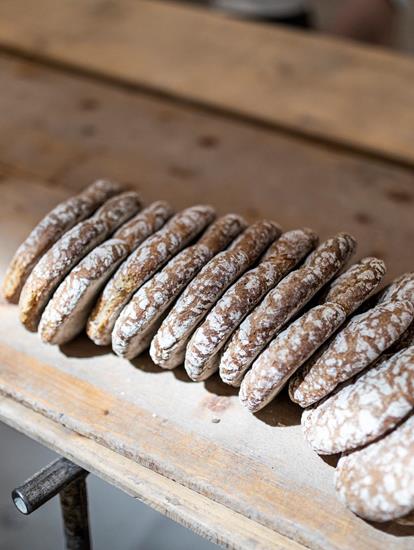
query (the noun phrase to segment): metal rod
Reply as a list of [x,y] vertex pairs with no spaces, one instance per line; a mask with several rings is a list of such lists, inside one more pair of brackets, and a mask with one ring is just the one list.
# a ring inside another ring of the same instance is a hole
[[61,458],[54,461],[27,480],[19,487],[13,490],[12,497],[15,505],[20,512],[26,515],[30,514],[57,494],[69,484],[75,480],[80,478],[84,480],[88,473],[84,469],[65,458]]
[[66,547],[67,550],[89,550],[91,547],[88,516],[87,494],[85,478],[84,476],[73,481],[60,492],[60,499],[63,518]]

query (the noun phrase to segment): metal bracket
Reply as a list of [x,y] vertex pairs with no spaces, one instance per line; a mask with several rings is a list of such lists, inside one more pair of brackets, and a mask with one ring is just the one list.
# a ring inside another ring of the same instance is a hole
[[86,478],[89,472],[65,458],[61,458],[54,461],[27,480],[19,487],[12,491],[12,498],[17,510],[26,515],[30,514],[59,493],[63,519],[66,546],[66,550],[91,550],[88,516]]

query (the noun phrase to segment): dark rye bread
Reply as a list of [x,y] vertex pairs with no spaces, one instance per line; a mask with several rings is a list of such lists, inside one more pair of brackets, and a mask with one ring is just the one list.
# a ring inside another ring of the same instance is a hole
[[119,315],[134,293],[173,257],[199,234],[215,217],[215,210],[209,205],[197,205],[176,214],[158,231],[143,242],[121,265],[109,281],[100,296],[87,322],[87,333],[90,339],[98,345],[107,345],[111,343],[112,330]]
[[371,364],[402,335],[414,318],[414,307],[409,301],[395,301],[380,304],[350,320],[345,326],[333,339],[322,353],[306,364],[302,370],[291,380],[289,387],[289,394],[292,400],[304,407],[309,406],[327,396],[339,385],[356,375]]
[[388,435],[369,445],[348,455],[343,456],[339,461],[335,473],[335,485],[339,499],[356,514],[370,521],[383,522],[403,518],[414,510],[414,413],[409,418]]
[[120,185],[104,180],[98,180],[79,194],[70,198],[59,204],[42,219],[16,251],[8,267],[2,286],[3,296],[11,303],[18,303],[22,288],[32,270],[42,256],[64,233],[89,216],[110,197],[120,192]]
[[137,291],[121,313],[116,322],[112,334],[112,342],[113,350],[117,355],[131,359],[148,347],[152,338],[158,329],[169,307],[179,294],[210,259],[223,249],[246,227],[246,223],[240,216],[229,214],[219,219],[209,227],[197,243],[185,249],[172,259],[161,271],[156,274]]
[[109,199],[96,213],[93,217],[81,222],[66,233],[50,248],[33,269],[22,290],[19,303],[20,315],[20,320],[28,330],[36,331],[42,313],[53,292],[68,273],[86,254],[102,242],[116,229],[139,210],[141,205],[139,197],[136,192],[126,192]]
[[305,437],[315,451],[321,454],[334,454],[351,450],[366,445],[391,430],[410,413],[414,406],[414,345],[392,356],[386,356],[356,380],[341,389],[316,406],[305,410],[302,416],[302,427]]
[[218,369],[220,356],[219,352],[225,343],[247,314],[255,307],[268,291],[272,288],[314,248],[317,243],[317,235],[309,229],[299,229],[285,233],[271,246],[258,266],[242,275],[224,294],[208,314],[206,318],[194,333],[186,349],[185,362],[185,369],[193,380],[204,379]]
[[288,380],[305,361],[310,358],[342,324],[347,316],[357,309],[364,300],[368,298],[380,283],[385,272],[385,266],[383,262],[375,258],[367,258],[352,266],[332,283],[325,294],[325,302],[313,308],[306,312],[277,336],[257,358],[241,384],[240,399],[243,405],[252,412],[257,412],[272,400],[280,391]]
[[306,312],[276,337],[255,361],[241,383],[239,397],[243,406],[253,413],[257,412],[265,406],[278,394],[294,371],[315,352],[344,321],[346,317],[346,312],[339,304],[327,302],[313,308]]
[[151,344],[150,353],[154,362],[163,368],[174,368],[183,362],[187,343],[193,332],[219,298],[232,283],[254,263],[267,248],[281,233],[279,226],[273,222],[265,220],[254,224],[248,228],[244,232],[235,242],[230,249],[219,254],[211,260],[186,288],[160,327]]
[[225,373],[226,381],[232,385],[239,386],[244,375],[256,358],[287,322],[299,312],[324,285],[328,283],[345,264],[353,252],[356,244],[354,238],[341,232],[336,236],[322,243],[307,259],[302,267],[286,276],[277,286],[268,293],[262,301],[245,319],[231,337],[227,346],[221,358],[220,367],[220,373]]
[[123,225],[116,231],[113,238],[101,244],[95,248],[75,266],[56,290],[44,311],[39,326],[39,335],[44,342],[60,345],[67,342],[73,338],[84,328],[87,318],[102,287],[123,259],[152,233],[161,227],[171,214],[171,209],[167,202],[161,201],[152,204]]

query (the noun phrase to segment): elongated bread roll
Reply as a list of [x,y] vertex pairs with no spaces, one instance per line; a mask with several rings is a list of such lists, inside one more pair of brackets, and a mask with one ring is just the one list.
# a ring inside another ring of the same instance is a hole
[[321,454],[333,454],[351,450],[371,442],[389,431],[408,415],[414,407],[414,346],[391,356],[386,356],[356,380],[338,391],[315,407],[305,410],[302,416],[302,427],[305,437],[315,451]]
[[219,352],[225,343],[243,319],[257,304],[269,290],[313,249],[317,242],[317,236],[310,229],[300,229],[285,233],[272,245],[258,266],[242,275],[225,293],[211,310],[201,325],[196,329],[186,349],[185,362],[185,369],[190,373],[193,380],[206,377],[207,371],[211,373],[218,369],[220,356]]
[[346,312],[341,306],[332,302],[327,302],[313,308],[306,312],[277,336],[259,356],[253,364],[241,383],[239,398],[243,406],[253,413],[257,412],[265,406],[278,394],[294,371],[310,357],[318,347],[322,345],[343,322],[346,317]]
[[175,257],[158,273],[138,290],[122,312],[115,325],[112,335],[112,346],[117,355],[131,359],[148,347],[152,338],[160,325],[167,309],[183,289],[212,257],[225,247],[244,229],[246,224],[242,218],[233,214],[230,214],[221,218],[211,225],[196,244],[185,249]]
[[129,247],[120,239],[110,239],[92,250],[80,263],[76,265],[59,286],[43,312],[39,325],[39,333],[42,340],[47,343],[61,345],[69,341],[82,331],[85,325],[94,300],[104,284],[119,264],[128,255]]
[[120,185],[104,180],[99,180],[88,187],[78,195],[70,198],[56,206],[52,211],[47,214],[31,232],[27,238],[19,247],[10,263],[3,281],[2,290],[4,296],[10,303],[18,303],[22,288],[33,268],[48,249],[67,231],[81,221],[89,216],[104,202],[112,196],[120,192]]
[[228,287],[247,269],[251,266],[276,237],[280,235],[280,228],[272,221],[262,221],[252,225],[237,239],[230,249],[219,254],[211,260],[187,287],[174,306],[156,334],[151,344],[150,353],[154,362],[163,368],[174,368],[183,362],[187,343],[197,326]]
[[298,313],[321,288],[330,281],[333,277],[344,265],[355,249],[355,240],[349,235],[341,233],[336,236],[324,242],[309,256],[302,267],[286,276],[275,288],[268,293],[262,301],[245,319],[230,339],[228,344],[221,358],[220,367],[220,372],[224,373],[228,382],[235,386],[239,386],[245,373],[259,354],[291,318]]
[[344,456],[339,460],[335,474],[335,482],[337,493],[341,501],[346,505],[356,514],[370,521],[383,522],[397,519],[405,516],[414,510],[414,415],[412,415],[388,435],[360,450]]
[[211,206],[199,205],[187,209],[175,215],[167,222],[163,228],[143,242],[127,259],[118,269],[105,287],[96,304],[87,323],[87,335],[98,345],[107,345],[111,343],[112,330],[119,315],[134,293],[164,265],[170,259],[196,237],[215,217],[215,211]]
[[110,199],[99,209],[93,217],[78,224],[69,231],[54,244],[35,266],[24,286],[19,300],[20,320],[28,330],[36,331],[42,313],[53,292],[71,269],[91,250],[100,243],[125,221],[138,211],[141,204],[136,192],[126,192]]
[[256,412],[265,406],[277,395],[294,372],[323,345],[323,344],[342,324],[347,316],[357,309],[364,300],[368,298],[379,284],[385,272],[385,266],[383,262],[375,258],[366,258],[350,268],[331,285],[325,296],[326,302],[307,311],[277,336],[257,358],[241,384],[240,399],[243,405],[252,412]]
[[346,312],[349,315],[358,309],[360,305],[364,302],[375,292],[382,280],[386,272],[386,267],[383,261],[374,257],[367,257],[353,265],[333,282],[328,289],[324,299],[327,302],[334,302],[341,306]]
[[52,344],[62,344],[72,339],[84,328],[87,318],[102,287],[123,259],[147,237],[162,226],[171,213],[171,207],[166,203],[162,201],[152,204],[118,229],[113,238],[94,248],[67,276],[57,289],[43,312],[39,326],[39,333],[43,341]]
[[324,351],[312,361],[305,365],[303,370],[299,372],[291,381],[289,391],[291,399],[304,407],[311,405],[329,394],[340,384],[353,377],[375,361],[380,355],[396,341],[407,328],[414,318],[414,307],[409,301],[394,301],[380,304],[370,310],[355,317],[339,332]]

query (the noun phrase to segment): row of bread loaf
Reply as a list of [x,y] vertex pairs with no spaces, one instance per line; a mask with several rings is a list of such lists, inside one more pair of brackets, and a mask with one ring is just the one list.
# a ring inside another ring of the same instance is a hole
[[[352,391],[348,381],[368,367],[367,377],[393,362],[411,365],[407,378],[413,398],[413,356],[396,343],[412,324],[414,315],[413,276],[409,274],[401,278],[375,302],[369,299],[379,286],[385,273],[385,264],[377,258],[366,258],[343,271],[356,246],[352,236],[342,232],[318,246],[317,236],[308,228],[284,232],[272,221],[260,221],[248,226],[242,217],[231,213],[217,219],[213,208],[205,205],[194,206],[174,215],[171,206],[160,200],[143,209],[139,195],[132,191],[122,192],[118,185],[100,180],[80,194],[59,205],[42,220],[16,252],[3,283],[3,293],[8,300],[19,304],[21,322],[31,331],[38,330],[43,341],[59,345],[69,341],[85,328],[89,337],[98,345],[111,345],[117,355],[131,359],[149,347],[154,362],[162,368],[171,369],[183,363],[191,380],[204,380],[218,370],[223,382],[240,388],[240,402],[254,413],[268,404],[289,381],[290,398],[304,407],[313,406],[303,414],[305,435],[318,452],[336,452],[339,437],[329,414],[342,418],[344,409],[350,417],[364,416],[366,425],[373,422],[364,411],[364,397],[355,405],[347,406],[341,392]],[[406,505],[382,515],[355,505],[353,499],[362,488],[361,482],[341,483],[346,471],[350,480],[352,455],[339,462],[337,480],[338,490],[354,511],[365,517],[382,521],[404,515],[414,507],[414,483],[405,491]],[[410,407],[401,407],[399,385],[391,394],[389,408],[401,411],[392,427],[409,415]],[[333,447],[326,448],[316,442],[318,430]],[[373,432],[378,438],[392,428],[386,421],[382,433]],[[404,438],[414,457],[413,442]],[[384,355],[394,346],[397,355]],[[346,432],[351,428],[345,423],[340,428]],[[349,320],[353,313],[366,310]]]

